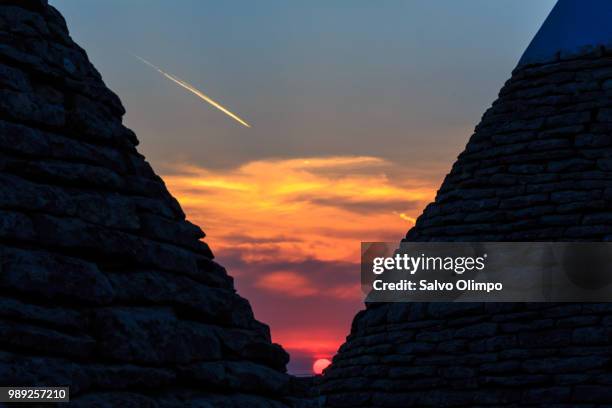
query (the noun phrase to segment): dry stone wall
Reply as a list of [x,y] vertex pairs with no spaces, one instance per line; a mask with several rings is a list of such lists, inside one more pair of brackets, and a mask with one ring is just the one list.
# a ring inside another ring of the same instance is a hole
[[71,40],[63,17],[44,0],[0,0],[0,385],[69,385],[74,407],[246,407],[281,407],[293,403],[289,396],[293,381],[285,372],[288,354],[270,340],[269,328],[255,319],[248,302],[235,293],[232,278],[216,263],[200,229],[186,220],[182,209],[136,148],[138,142],[133,132],[122,125],[123,106],[115,94],[108,90],[84,51]]
[[[323,377],[320,391],[329,407],[488,406],[594,407],[612,403],[612,304],[484,304],[413,303],[409,304],[370,304],[355,317],[350,334]],[[597,241],[612,239],[612,49],[596,48],[586,53],[565,56],[543,64],[518,67],[500,92],[499,98],[485,114],[440,189],[434,202],[428,205],[406,237],[407,241]]]

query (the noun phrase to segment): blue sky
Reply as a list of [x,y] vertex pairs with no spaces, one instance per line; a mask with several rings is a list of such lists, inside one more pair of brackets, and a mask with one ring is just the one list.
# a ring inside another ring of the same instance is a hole
[[[126,123],[137,131],[143,144],[141,148],[153,162],[181,159],[207,166],[233,166],[250,159],[266,157],[299,157],[307,155],[370,154],[430,167],[432,159],[447,164],[459,151],[483,110],[492,100],[555,1],[551,0],[518,1],[514,0],[310,1],[306,2],[271,0],[256,1],[50,0],[67,18],[73,37],[85,48],[111,88],[119,93],[128,110]],[[129,55],[131,51],[197,86],[253,123],[253,130],[246,131],[215,110],[202,105]]]

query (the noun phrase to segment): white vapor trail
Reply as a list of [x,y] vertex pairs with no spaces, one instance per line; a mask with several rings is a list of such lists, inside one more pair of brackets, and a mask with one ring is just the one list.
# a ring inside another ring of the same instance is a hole
[[152,68],[171,81],[182,87],[200,98],[221,111],[235,120],[247,128],[251,127],[248,123],[208,96],[194,86],[187,82],[171,74],[164,71],[150,62],[143,58],[137,55],[133,54],[133,56]]

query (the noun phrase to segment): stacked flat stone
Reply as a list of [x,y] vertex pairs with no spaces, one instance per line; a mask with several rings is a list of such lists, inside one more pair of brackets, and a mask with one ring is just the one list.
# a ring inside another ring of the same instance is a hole
[[[329,407],[481,406],[595,406],[612,403],[612,304],[431,304],[414,303],[410,304],[371,304],[355,317],[350,334],[323,377],[321,391]],[[594,47],[583,53],[558,54],[547,62],[519,66],[499,94],[499,98],[485,114],[440,189],[434,202],[428,205],[406,237],[408,241],[597,241],[612,239],[612,48]]]
[[136,148],[135,134],[121,124],[124,109],[116,95],[107,89],[84,51],[70,39],[63,17],[44,0],[1,0],[0,5],[0,386],[69,386],[74,406],[124,407],[243,406],[282,407],[289,403],[290,378],[284,371],[289,357],[281,347],[271,342],[268,327],[255,320],[248,302],[235,293],[232,278],[214,261],[200,228],[185,220],[184,212]]

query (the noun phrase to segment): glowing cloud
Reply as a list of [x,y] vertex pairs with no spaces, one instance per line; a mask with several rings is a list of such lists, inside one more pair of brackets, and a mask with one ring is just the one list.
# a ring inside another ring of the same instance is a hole
[[362,156],[342,156],[250,161],[232,169],[212,169],[180,164],[168,164],[162,173],[169,189],[179,200],[189,218],[203,228],[219,262],[228,268],[235,277],[239,292],[250,300],[257,317],[271,325],[273,340],[280,343],[291,353],[294,367],[307,367],[304,374],[310,374],[313,360],[332,356],[348,332],[352,316],[363,305],[360,284],[360,241],[399,241],[413,224],[414,219],[434,196],[438,181],[425,181],[406,167],[376,157]]
[[[164,178],[168,186],[181,202],[190,218],[203,227],[222,261],[222,253],[229,248],[239,251],[246,262],[267,262],[274,261],[297,262],[313,258],[329,262],[343,261],[353,263],[359,263],[359,241],[397,241],[403,236],[425,204],[431,200],[435,192],[435,186],[418,179],[394,181],[388,175],[398,170],[396,165],[379,158],[364,156],[346,157],[322,157],[250,161],[234,169],[214,170],[187,165],[174,164],[167,167]],[[282,235],[286,240],[272,239]],[[239,275],[243,271],[231,271]]]
[[194,86],[187,82],[175,76],[164,71],[150,62],[141,57],[137,55],[133,56],[138,59],[145,64],[149,66],[171,81],[177,84],[200,98],[246,127],[248,128],[252,127],[248,123],[208,96]]
[[282,293],[290,293],[294,296],[309,296],[317,293],[318,292],[317,288],[313,287],[306,277],[294,272],[272,272],[264,276],[256,282],[256,286],[265,289],[272,291],[278,291]]

